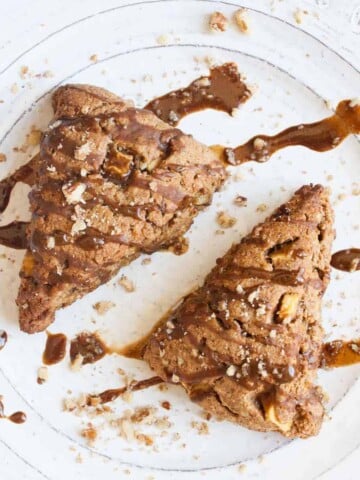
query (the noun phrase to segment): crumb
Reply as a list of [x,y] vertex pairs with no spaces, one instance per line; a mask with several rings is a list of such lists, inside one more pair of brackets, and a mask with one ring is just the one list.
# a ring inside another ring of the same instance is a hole
[[239,195],[234,199],[234,204],[241,207],[246,207],[247,205],[247,197]]
[[225,231],[220,229],[217,229],[215,232],[216,235],[224,235],[225,233]]
[[75,459],[76,463],[83,463],[83,458],[79,452]]
[[171,409],[171,405],[169,401],[165,401],[161,402],[162,409],[163,408],[167,410],[170,410]]
[[45,366],[40,366],[37,373],[37,383],[41,385],[41,384],[45,383],[48,379],[48,368]]
[[79,352],[74,359],[73,363],[72,361],[71,364],[71,369],[74,371],[79,371],[83,363],[83,357]]
[[156,40],[159,45],[164,45],[168,43],[169,43],[169,37],[167,35],[163,34],[159,36],[158,36]]
[[98,435],[98,433],[91,423],[90,422],[89,426],[81,431],[81,436],[85,438],[87,441],[88,445],[93,445]]
[[98,60],[98,55],[96,54],[92,54],[89,58],[91,62],[92,62],[96,63]]
[[98,313],[98,314],[102,315],[106,313],[112,308],[116,306],[115,303],[114,303],[110,301],[99,301],[94,304],[93,307]]
[[220,211],[222,212],[218,212],[217,215],[216,220],[220,227],[225,228],[230,228],[235,225],[236,221],[236,218],[232,217],[227,213],[224,211]]
[[298,9],[295,10],[294,14],[294,18],[295,22],[299,25],[302,23],[303,17],[303,11],[298,8]]
[[18,83],[13,83],[10,89],[11,93],[16,94],[18,93],[19,89],[18,85],[16,84]]
[[248,13],[246,9],[244,8],[239,8],[234,14],[234,19],[237,26],[239,30],[243,33],[249,33],[249,22]]
[[180,237],[177,241],[168,247],[168,250],[176,255],[182,255],[186,253],[188,251],[189,247],[189,240],[185,237]]
[[238,469],[241,473],[245,473],[247,469],[247,465],[242,463],[242,465],[241,463],[238,467]]
[[5,154],[1,153],[0,154],[0,163],[5,162],[7,158]]
[[135,286],[133,282],[127,277],[124,275],[122,275],[120,279],[117,281],[118,285],[122,286],[126,292],[131,293],[135,291]]
[[209,431],[207,423],[203,422],[192,421],[191,423],[191,427],[197,430],[198,434],[201,435],[208,435],[209,433]]
[[25,79],[27,75],[29,72],[29,67],[27,66],[21,66],[20,71],[20,73],[19,74],[22,79]]
[[209,21],[209,27],[211,31],[218,32],[222,32],[226,31],[228,24],[228,20],[226,16],[222,13],[217,11],[211,14]]
[[337,198],[339,201],[342,201],[346,199],[346,194],[342,193],[338,195]]
[[150,257],[146,257],[148,258],[144,258],[141,262],[141,265],[147,265],[151,263],[152,259]]
[[40,144],[41,137],[42,135],[42,131],[34,127],[32,127],[31,131],[27,134],[26,139],[27,137],[27,142],[29,146],[36,146]]
[[326,176],[326,180],[328,181],[332,181],[334,178],[334,176],[330,174]]
[[260,203],[256,209],[257,212],[265,212],[267,209],[268,208],[266,204],[262,203],[261,205]]

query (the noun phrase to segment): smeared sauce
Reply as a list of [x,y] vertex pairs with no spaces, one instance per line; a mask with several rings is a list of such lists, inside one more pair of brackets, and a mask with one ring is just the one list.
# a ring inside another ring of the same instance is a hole
[[140,390],[145,389],[158,384],[163,383],[162,377],[155,376],[144,380],[132,382],[129,386],[118,388],[105,390],[99,394],[93,395],[88,395],[87,400],[87,405],[93,405],[92,400],[96,399],[98,403],[105,404],[113,401],[123,394],[128,391],[136,391]]
[[61,333],[56,334],[52,334],[47,331],[47,339],[45,349],[43,355],[43,363],[46,365],[52,365],[58,363],[64,359],[66,352],[66,347],[67,339],[65,335]]
[[28,244],[26,234],[26,230],[29,224],[28,222],[16,221],[4,226],[0,226],[0,244],[10,248],[17,249],[26,249]]
[[81,332],[71,341],[70,352],[70,357],[72,362],[74,362],[78,355],[82,355],[82,364],[94,363],[101,359],[108,353],[114,353],[104,342],[97,333],[85,332]]
[[149,102],[144,108],[151,111],[161,119],[171,125],[176,125],[182,118],[191,113],[210,108],[226,112],[231,114],[232,110],[248,99],[252,95],[247,86],[242,80],[235,63],[227,63],[220,66],[215,67],[210,70],[210,75],[201,77],[192,82],[189,86],[168,93]]
[[7,419],[13,423],[20,424],[21,424],[25,422],[27,418],[25,413],[21,411],[14,412],[14,413],[8,416],[5,416],[4,411],[4,405],[2,400],[2,396],[0,394],[0,419]]
[[9,202],[11,193],[13,189],[18,182],[22,182],[27,184],[31,186],[34,182],[35,178],[35,170],[36,164],[39,158],[37,155],[26,164],[21,167],[8,177],[4,179],[0,182],[0,213],[4,212]]
[[351,365],[360,362],[360,340],[342,341],[344,340],[334,340],[336,341],[329,342],[323,345],[322,356],[322,366],[331,368],[332,367],[339,367]]
[[289,146],[303,146],[319,152],[327,151],[336,148],[348,135],[360,133],[360,104],[354,101],[348,100],[343,100],[338,105],[334,115],[317,122],[308,124],[302,124],[290,127],[273,136],[261,135],[254,136],[246,143],[235,148],[224,148],[223,152],[218,148],[218,153],[222,154],[227,162],[232,165],[238,165],[249,161],[264,162],[268,160],[273,154],[279,150]]
[[1,329],[0,330],[0,351],[4,348],[7,342],[8,338],[7,332],[5,330]]
[[331,260],[331,266],[336,269],[348,272],[354,272],[360,270],[360,249],[356,248],[351,248],[349,249],[342,250],[333,254]]

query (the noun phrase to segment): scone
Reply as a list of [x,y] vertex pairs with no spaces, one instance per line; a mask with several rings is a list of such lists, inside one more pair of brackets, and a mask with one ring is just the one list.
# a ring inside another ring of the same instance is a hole
[[277,431],[288,437],[307,437],[318,434],[324,416],[323,393],[314,383],[321,358],[323,331],[321,324],[321,300],[329,280],[331,248],[333,237],[333,215],[329,201],[328,191],[320,185],[299,188],[294,196],[221,258],[206,279],[203,286],[186,297],[180,306],[168,315],[158,329],[150,336],[143,351],[143,357],[164,381],[182,385],[192,400],[217,417],[238,423],[248,428],[261,431]]

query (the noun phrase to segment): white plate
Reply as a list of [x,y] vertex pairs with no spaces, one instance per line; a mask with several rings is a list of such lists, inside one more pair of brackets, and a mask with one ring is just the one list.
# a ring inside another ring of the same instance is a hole
[[[259,87],[235,119],[219,112],[205,111],[186,118],[179,126],[205,143],[235,145],[258,133],[273,133],[291,124],[312,121],[331,114],[324,99],[335,105],[338,100],[359,95],[359,73],[341,57],[314,38],[296,27],[269,15],[250,9],[251,35],[242,35],[232,26],[223,34],[208,33],[205,17],[217,8],[230,16],[237,7],[227,2],[189,1],[156,1],[118,7],[84,19],[58,31],[24,53],[0,76],[0,108],[1,128],[0,151],[7,154],[9,160],[0,166],[1,178],[25,161],[28,155],[12,152],[12,147],[20,145],[32,124],[44,129],[51,116],[50,91],[60,83],[73,82],[93,83],[135,100],[140,107],[153,97],[183,85],[207,71],[205,56],[213,58],[218,62],[235,61],[250,83]],[[142,432],[156,434],[156,449],[126,442],[105,426],[94,447],[90,449],[78,433],[88,420],[62,411],[62,400],[69,389],[76,395],[81,392],[96,392],[122,384],[116,370],[120,367],[140,379],[152,374],[145,363],[112,355],[75,373],[69,370],[68,360],[49,368],[50,380],[41,386],[35,383],[46,334],[29,336],[18,331],[15,301],[22,253],[0,247],[9,259],[0,258],[1,278],[0,307],[1,326],[10,334],[8,344],[0,355],[0,394],[4,394],[7,410],[25,410],[29,420],[21,426],[2,421],[0,432],[0,443],[10,452],[0,463],[1,478],[51,479],[76,478],[124,478],[124,470],[133,479],[238,478],[240,462],[247,465],[246,478],[315,478],[331,468],[358,446],[360,429],[358,366],[330,372],[320,372],[319,381],[329,393],[330,420],[326,421],[319,436],[305,441],[287,441],[279,435],[252,432],[230,423],[209,421],[209,435],[200,437],[190,423],[201,420],[199,408],[190,402],[180,387],[171,387],[166,393],[154,388],[135,394],[130,405],[119,399],[113,406],[119,416],[125,409],[148,405],[158,406],[161,400],[170,400],[171,412],[162,411],[174,423],[167,436],[161,437],[154,427],[141,427]],[[167,253],[154,254],[150,265],[141,265],[142,257],[121,271],[136,283],[135,293],[125,293],[115,279],[59,313],[49,331],[64,332],[70,338],[81,330],[99,330],[104,338],[121,346],[145,333],[181,296],[200,283],[217,258],[304,183],[319,182],[331,186],[335,209],[337,236],[333,250],[360,245],[359,215],[360,197],[350,195],[360,174],[358,140],[352,136],[334,151],[321,154],[296,147],[276,154],[267,164],[253,164],[231,169],[242,178],[230,178],[223,190],[215,196],[212,206],[197,218],[188,235],[192,248],[180,258]],[[331,284],[326,294],[325,303],[332,301],[332,306],[323,309],[324,325],[331,338],[359,336],[359,275],[333,272]],[[6,224],[18,215],[23,219],[28,218],[25,186],[18,185],[0,224]],[[224,208],[237,218],[236,227],[216,236],[215,214]],[[36,73],[51,69],[55,77],[23,80],[17,74],[23,64]],[[91,306],[99,300],[112,300],[117,305],[104,316],[99,316]],[[239,193],[249,198],[247,209],[235,207],[232,202]],[[16,81],[21,88],[17,95],[10,93],[9,88]],[[262,202],[268,206],[268,211],[260,213],[255,210]],[[166,35],[166,45],[156,42],[159,35]],[[98,55],[97,64],[88,60],[92,54]],[[180,432],[180,440],[172,438],[175,432]],[[74,461],[79,453],[84,463]]]

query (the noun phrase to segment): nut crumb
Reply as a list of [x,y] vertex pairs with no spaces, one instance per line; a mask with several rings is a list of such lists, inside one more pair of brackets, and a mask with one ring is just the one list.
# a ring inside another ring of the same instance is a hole
[[238,468],[241,473],[245,473],[247,469],[247,465],[242,463],[242,464],[239,465]]
[[48,379],[48,368],[45,366],[40,366],[37,373],[37,383],[41,385],[41,384],[45,383]]
[[116,306],[115,303],[114,303],[110,301],[99,301],[94,304],[93,307],[97,312],[98,314],[102,315],[106,313],[111,309]]
[[20,73],[19,73],[21,78],[24,79],[26,79],[26,77],[29,72],[29,67],[24,65],[20,67]]
[[127,277],[124,275],[122,275],[120,279],[119,279],[117,283],[124,288],[126,292],[131,293],[135,291],[135,286],[133,282]]
[[96,63],[98,60],[98,55],[96,54],[92,54],[89,58],[91,62],[92,62]]
[[239,195],[238,194],[234,200],[234,204],[240,207],[246,207],[247,205],[247,197]]
[[19,88],[17,84],[18,83],[13,83],[11,87],[10,88],[11,93],[16,94],[18,93],[19,89]]
[[243,33],[248,33],[250,32],[249,23],[248,11],[244,8],[239,8],[234,14],[234,19],[237,26],[239,30]]
[[201,435],[208,435],[209,433],[209,429],[207,423],[203,422],[193,421],[191,423],[191,427],[197,430],[198,434]]
[[141,265],[147,265],[151,263],[152,259],[150,257],[146,257],[148,258],[144,258],[141,262]]
[[262,203],[261,205],[260,203],[256,209],[257,212],[265,212],[267,209],[268,208],[266,204]]
[[93,427],[91,423],[90,422],[89,426],[81,431],[81,436],[85,438],[86,439],[89,446],[93,445],[95,441],[97,438],[98,434],[97,430]]
[[74,371],[79,371],[83,363],[83,356],[79,353],[78,353],[75,358],[73,362],[71,364],[71,369]]
[[5,154],[1,153],[0,154],[0,163],[5,162],[7,158]]
[[225,32],[228,26],[228,20],[226,16],[222,13],[218,11],[216,11],[211,14],[209,21],[209,27],[211,31],[218,32]]
[[220,227],[225,228],[230,228],[235,225],[237,219],[231,216],[226,212],[224,211],[220,211],[222,212],[218,212],[217,215],[216,220]]

